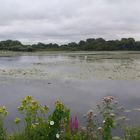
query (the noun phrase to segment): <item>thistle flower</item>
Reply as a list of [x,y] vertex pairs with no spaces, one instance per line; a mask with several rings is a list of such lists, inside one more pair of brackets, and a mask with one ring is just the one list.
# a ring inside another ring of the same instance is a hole
[[103,98],[103,102],[108,103],[112,102],[113,99],[114,101],[114,97],[112,96],[108,96]]
[[89,118],[93,117],[93,110],[89,110],[87,113],[87,117]]

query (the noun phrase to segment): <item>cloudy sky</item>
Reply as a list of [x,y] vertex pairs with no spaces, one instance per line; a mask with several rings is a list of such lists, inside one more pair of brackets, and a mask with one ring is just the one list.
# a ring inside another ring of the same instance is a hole
[[91,37],[96,37],[94,38],[102,37],[106,39],[119,39],[123,37],[133,37],[137,40],[140,40],[140,0],[0,0],[0,40],[12,39],[16,39],[21,41],[24,43],[31,43],[42,42],[46,43],[53,42],[64,44],[63,43],[74,41],[77,41]]

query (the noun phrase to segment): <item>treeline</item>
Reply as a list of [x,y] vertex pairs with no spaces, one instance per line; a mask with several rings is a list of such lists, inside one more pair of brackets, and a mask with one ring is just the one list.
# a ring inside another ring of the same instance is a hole
[[135,41],[135,39],[131,38],[123,38],[120,40],[110,40],[106,41],[105,39],[101,38],[96,38],[98,39],[92,38],[90,38],[86,40],[82,40],[77,43],[76,42],[72,42],[67,44],[61,45],[54,43],[55,44],[51,43],[48,44],[40,43],[29,45],[25,45],[21,43],[22,42],[16,40],[12,40],[0,41],[0,50],[21,51],[33,51],[50,50],[62,50],[79,51],[81,50],[86,51],[110,51],[125,50],[136,51],[140,51],[140,41]]

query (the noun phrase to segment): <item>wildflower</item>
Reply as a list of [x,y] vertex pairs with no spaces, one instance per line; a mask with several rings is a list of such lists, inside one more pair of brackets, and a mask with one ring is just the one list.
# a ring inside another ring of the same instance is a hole
[[113,102],[111,101],[115,98],[112,96],[108,96],[103,98],[103,102],[108,103]]
[[78,118],[79,117],[75,116],[74,121],[72,117],[70,119],[70,128],[71,132],[77,130],[78,130]]
[[114,118],[116,116],[114,115],[116,114],[112,113],[109,115]]
[[6,110],[6,107],[4,106],[1,107],[3,108],[1,109]]
[[98,131],[102,131],[102,127],[98,127]]
[[79,117],[75,116],[75,129],[78,130],[78,118]]
[[107,121],[103,120],[103,124],[104,123]]
[[54,121],[50,121],[50,124],[51,126],[54,125]]
[[57,132],[56,137],[57,138],[58,138],[59,140],[60,136]]
[[91,116],[93,115],[93,110],[89,110],[87,114]]
[[13,121],[17,124],[20,123],[21,119],[19,118],[17,118]]
[[82,133],[86,133],[86,127],[80,127],[80,129]]
[[36,122],[36,123],[33,124],[38,125],[40,124]]
[[93,110],[89,110],[87,113],[87,118],[91,120],[93,117]]

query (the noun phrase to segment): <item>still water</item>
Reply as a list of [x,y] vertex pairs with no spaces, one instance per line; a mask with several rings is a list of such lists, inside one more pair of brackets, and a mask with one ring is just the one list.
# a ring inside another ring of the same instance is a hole
[[16,107],[21,104],[19,103],[25,96],[30,95],[41,102],[42,105],[45,104],[49,105],[51,109],[56,100],[60,100],[71,109],[72,114],[77,114],[80,120],[84,119],[82,116],[90,109],[92,109],[101,101],[104,96],[111,95],[115,97],[119,102],[122,105],[127,109],[131,109],[132,111],[126,114],[132,121],[127,123],[140,123],[140,112],[133,110],[140,108],[140,54],[135,52],[73,52],[69,53],[61,52],[49,52],[47,53],[39,53],[2,56],[0,58],[0,105],[3,105],[7,107],[9,114],[6,120],[6,126],[10,131],[15,127],[13,122],[14,118],[19,116]]

